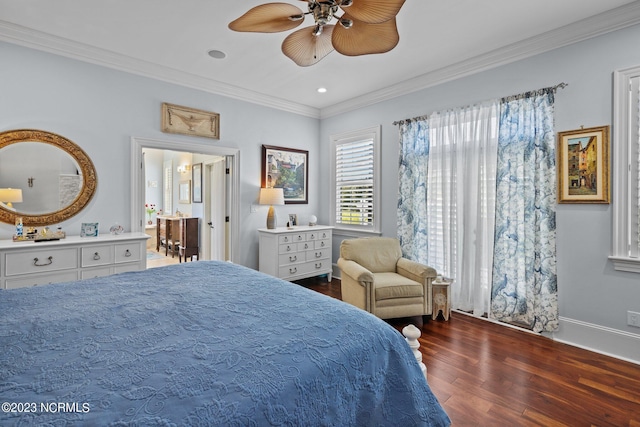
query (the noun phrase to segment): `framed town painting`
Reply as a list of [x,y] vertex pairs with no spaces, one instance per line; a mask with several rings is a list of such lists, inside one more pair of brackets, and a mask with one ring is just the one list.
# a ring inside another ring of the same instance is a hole
[[609,142],[610,126],[602,126],[568,131],[558,132],[557,150],[558,162],[558,203],[610,203],[610,196],[609,175],[610,171]]
[[308,203],[308,151],[282,147],[262,145],[262,188],[283,188],[285,204],[304,204]]

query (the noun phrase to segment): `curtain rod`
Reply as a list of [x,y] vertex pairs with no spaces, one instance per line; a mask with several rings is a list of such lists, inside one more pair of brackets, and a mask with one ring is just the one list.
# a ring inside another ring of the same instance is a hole
[[[568,86],[568,83],[562,82],[554,86],[553,86],[532,91],[524,92],[523,93],[500,98],[503,101],[507,101],[519,99],[524,98],[530,96],[534,94],[541,94],[547,91],[551,91],[554,93],[559,89],[563,89]],[[407,123],[414,121],[424,120],[428,118],[429,114],[420,116],[393,122],[393,125],[397,125]]]

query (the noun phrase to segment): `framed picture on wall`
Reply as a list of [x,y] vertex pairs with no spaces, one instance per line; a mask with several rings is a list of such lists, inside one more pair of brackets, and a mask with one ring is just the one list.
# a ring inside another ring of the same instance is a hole
[[192,199],[193,203],[202,203],[202,163],[192,165],[192,193],[193,191]]
[[557,150],[558,192],[558,203],[610,203],[609,168],[609,125],[600,127],[584,128],[562,132],[558,132]]
[[219,139],[219,129],[220,115],[216,113],[168,103],[162,103],[161,132],[188,135]]
[[262,188],[283,188],[285,204],[304,204],[308,203],[308,151],[296,149],[265,145],[262,145]]

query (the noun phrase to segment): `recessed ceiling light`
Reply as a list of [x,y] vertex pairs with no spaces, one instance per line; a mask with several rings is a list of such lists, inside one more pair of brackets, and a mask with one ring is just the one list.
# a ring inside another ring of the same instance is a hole
[[211,50],[207,53],[213,58],[218,59],[222,59],[226,57],[226,54],[223,52],[219,50]]
[[326,93],[327,91],[327,89],[323,87],[321,87],[317,89],[317,92],[320,93]]

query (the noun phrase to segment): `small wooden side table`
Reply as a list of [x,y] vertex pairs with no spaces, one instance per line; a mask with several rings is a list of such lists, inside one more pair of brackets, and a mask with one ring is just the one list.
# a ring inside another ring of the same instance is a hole
[[433,303],[432,314],[432,320],[436,320],[441,310],[443,315],[444,320],[448,321],[450,313],[451,298],[450,289],[451,281],[443,280],[437,280],[432,282],[432,299]]

